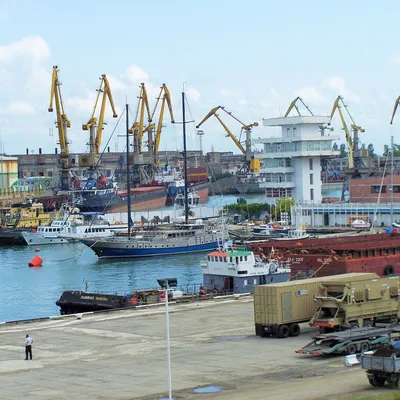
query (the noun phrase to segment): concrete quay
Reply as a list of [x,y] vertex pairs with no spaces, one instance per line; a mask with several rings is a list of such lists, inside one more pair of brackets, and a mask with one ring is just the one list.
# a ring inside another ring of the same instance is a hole
[[[71,316],[37,322],[0,325],[0,399],[75,399],[80,400],[137,399],[150,400],[168,397],[165,321],[165,307],[160,306],[143,309],[129,310],[108,313],[84,314],[81,320]],[[299,337],[284,339],[260,338],[255,336],[253,324],[253,306],[251,298],[229,299],[221,301],[209,301],[185,304],[170,304],[170,325],[173,399],[227,400],[294,399],[298,400],[347,398],[351,393],[359,395],[380,393],[384,390],[370,387],[363,371],[356,367],[350,369],[343,366],[343,357],[321,358],[310,358],[295,354],[295,350],[307,343],[316,332],[305,324]],[[32,361],[24,361],[24,341],[27,332],[35,339]],[[201,394],[193,393],[193,389],[210,385],[219,386],[223,389],[217,393]]]

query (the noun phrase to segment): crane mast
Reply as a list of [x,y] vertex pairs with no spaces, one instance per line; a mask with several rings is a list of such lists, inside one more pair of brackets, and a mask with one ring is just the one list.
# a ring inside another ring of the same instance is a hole
[[165,84],[163,84],[160,89],[160,93],[157,99],[155,107],[151,116],[151,122],[153,118],[157,108],[161,99],[161,105],[160,112],[158,120],[156,132],[154,136],[154,142],[153,146],[151,142],[152,134],[152,130],[154,130],[155,126],[152,122],[150,125],[150,129],[149,136],[149,144],[148,142],[149,151],[152,150],[155,164],[158,165],[159,163],[158,157],[159,145],[160,145],[163,120],[165,108],[165,104],[167,104],[168,109],[171,121],[171,123],[175,123],[172,107],[171,97],[169,90]]
[[[355,123],[355,122],[343,100],[343,97],[339,95],[334,102],[330,116],[330,122],[327,124],[330,125],[333,117],[336,111],[338,111],[341,121],[344,132],[345,130],[346,141],[348,153],[348,167],[352,170],[355,166],[355,159],[356,161],[360,158],[359,149],[359,141],[358,134],[366,131]],[[353,139],[350,133],[349,129],[345,121],[344,114],[343,116],[342,108],[344,108],[350,118],[351,122],[351,128],[353,132]]]
[[68,145],[69,143],[67,135],[67,129],[72,125],[65,113],[60,89],[61,83],[58,77],[58,66],[53,66],[49,108],[48,109],[49,112],[53,112],[53,100],[55,103],[57,117],[56,124],[58,131],[60,150],[61,178],[61,190],[69,190],[69,171],[70,167],[69,162],[69,150]]
[[294,108],[299,116],[302,116],[299,109],[297,105],[298,102],[301,102],[306,109],[307,109],[311,116],[313,116],[314,115],[310,109],[300,97],[296,97],[291,103],[288,108],[284,116],[285,118],[289,116],[290,113],[293,109]]
[[144,83],[141,83],[140,88],[140,93],[138,99],[138,104],[136,112],[135,120],[132,126],[129,130],[130,133],[134,135],[134,153],[135,163],[138,163],[139,155],[142,151],[142,143],[143,137],[146,131],[145,128],[145,114],[147,114],[147,122],[151,122],[151,116],[149,104],[148,99],[147,91]]
[[[93,111],[90,119],[87,123],[82,125],[82,130],[89,130],[89,138],[90,156],[88,165],[91,169],[96,165],[100,154],[102,136],[102,132],[104,128],[104,119],[106,103],[108,98],[113,114],[113,118],[117,118],[117,114],[115,108],[111,90],[108,79],[104,73],[99,79],[101,80],[100,87],[97,91],[97,95]],[[99,117],[95,117],[96,111],[101,95],[102,97],[100,108]]]
[[392,115],[390,122],[391,126],[393,123],[393,121],[399,105],[400,101],[400,96],[398,96],[395,102]]
[[[252,128],[258,126],[258,122],[247,125],[241,121],[230,112],[226,111],[223,106],[217,106],[210,110],[210,111],[202,120],[196,127],[197,129],[204,123],[212,116],[213,116],[217,119],[224,129],[226,133],[226,137],[230,137],[239,149],[245,156],[246,164],[249,164],[251,170],[254,171],[259,170],[259,161],[258,163],[252,158],[251,145],[251,134]],[[245,149],[240,141],[230,130],[224,122],[220,118],[219,114],[217,114],[218,110],[222,110],[231,117],[242,125],[241,130],[245,132]]]

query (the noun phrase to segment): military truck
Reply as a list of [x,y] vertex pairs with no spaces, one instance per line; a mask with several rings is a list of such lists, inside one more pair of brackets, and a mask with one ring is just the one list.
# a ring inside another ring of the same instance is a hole
[[333,280],[324,282],[322,291],[315,299],[317,303],[317,311],[310,321],[310,325],[320,327],[320,333],[343,329],[374,326],[376,322],[397,323],[399,316],[400,278],[396,276],[354,281],[353,279],[336,281]]
[[286,338],[289,336],[298,336],[300,332],[300,323],[307,322],[315,315],[317,307],[315,300],[316,297],[324,287],[322,284],[331,280],[343,282],[373,279],[379,276],[372,273],[351,273],[332,276],[298,280],[280,283],[254,286],[254,307],[255,329],[256,335],[263,337],[270,337]]

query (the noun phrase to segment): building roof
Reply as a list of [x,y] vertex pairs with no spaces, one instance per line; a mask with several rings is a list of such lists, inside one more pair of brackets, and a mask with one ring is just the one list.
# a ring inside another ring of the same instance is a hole
[[329,116],[292,116],[290,117],[283,117],[263,119],[263,126],[284,126],[288,125],[309,124],[321,124],[328,123],[330,119]]

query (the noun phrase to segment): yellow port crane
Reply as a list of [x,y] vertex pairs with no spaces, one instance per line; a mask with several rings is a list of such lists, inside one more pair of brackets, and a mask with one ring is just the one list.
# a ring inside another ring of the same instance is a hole
[[[101,80],[100,86],[97,90],[97,95],[93,111],[90,119],[87,123],[82,125],[82,129],[90,131],[89,143],[90,149],[90,160],[88,163],[84,162],[83,164],[93,168],[97,162],[100,152],[103,128],[106,103],[108,98],[113,114],[113,118],[117,118],[117,114],[115,108],[111,90],[108,79],[104,73],[99,79]],[[102,96],[99,117],[95,117],[96,111],[101,94]]]
[[[345,130],[347,148],[348,152],[348,166],[351,170],[355,166],[354,161],[355,155],[358,156],[358,152],[359,150],[358,146],[359,142],[358,137],[358,133],[362,133],[366,131],[356,124],[347,107],[343,100],[343,97],[339,95],[334,102],[332,110],[330,116],[330,120],[328,124],[329,126],[336,111],[338,111],[341,121],[344,132]],[[343,107],[350,118],[351,122],[351,128],[353,132],[353,139],[349,130],[344,117],[342,110]]]
[[[168,109],[171,120],[171,123],[175,123],[172,106],[171,98],[169,90],[164,83],[160,88],[160,92],[156,103],[153,111],[150,117],[149,124],[145,131],[149,133],[149,139],[148,144],[149,152],[153,152],[154,161],[157,166],[159,162],[158,159],[158,154],[163,124],[163,120],[165,108],[165,104],[167,104]],[[158,106],[160,103],[161,99],[161,106],[159,115],[158,120],[156,132],[154,136],[154,143],[152,143],[152,133],[155,128],[155,124],[152,122]]]
[[140,93],[138,99],[138,104],[136,112],[135,120],[132,126],[129,130],[130,134],[134,134],[134,152],[137,156],[142,150],[142,141],[144,135],[147,131],[145,127],[145,114],[147,114],[147,122],[150,123],[151,121],[151,116],[147,92],[145,85],[145,83],[141,83],[140,88]]
[[[242,122],[237,118],[230,112],[226,111],[223,106],[217,106],[212,109],[203,119],[196,127],[197,129],[204,123],[212,116],[216,118],[222,126],[226,132],[226,137],[230,137],[246,158],[246,162],[252,172],[258,172],[260,168],[260,160],[258,159],[252,158],[251,149],[251,132],[252,128],[258,126],[258,122],[247,125]],[[241,131],[245,131],[246,136],[245,143],[245,149],[240,141],[230,130],[227,126],[221,119],[219,115],[217,114],[218,110],[222,110],[242,125]]]
[[392,115],[390,122],[391,126],[393,123],[393,121],[397,110],[400,102],[400,96],[398,96],[395,102]]
[[57,118],[56,124],[58,131],[60,148],[61,150],[60,154],[61,174],[61,190],[69,190],[69,152],[68,145],[69,143],[67,135],[67,129],[72,125],[65,112],[60,89],[61,83],[58,77],[58,66],[53,66],[50,97],[50,102],[48,110],[49,112],[53,112],[53,100],[55,103]]
[[306,109],[308,110],[312,117],[314,115],[310,109],[305,103],[302,99],[301,97],[296,97],[291,103],[288,108],[284,116],[285,118],[289,116],[290,112],[294,109],[295,109],[298,115],[301,116],[302,116],[299,109],[297,105],[298,102],[301,102]]

